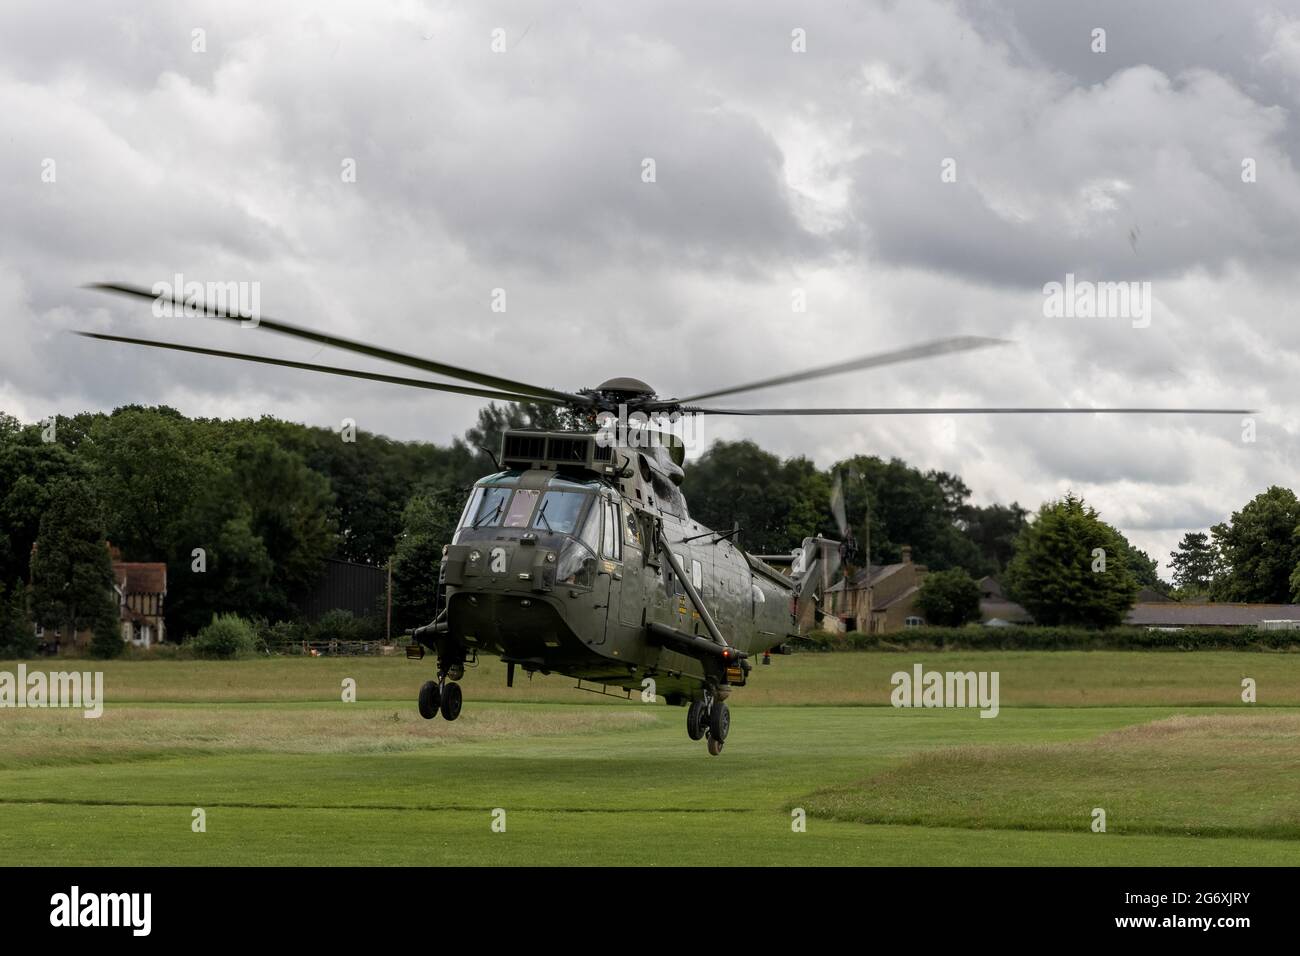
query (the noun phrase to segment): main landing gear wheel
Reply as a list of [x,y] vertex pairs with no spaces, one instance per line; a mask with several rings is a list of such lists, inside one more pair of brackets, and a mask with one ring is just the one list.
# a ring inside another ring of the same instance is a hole
[[440,704],[440,691],[437,683],[431,680],[424,683],[419,691],[418,700],[418,707],[420,715],[425,719],[433,719],[438,715]]
[[724,701],[713,698],[703,721],[709,754],[716,756],[720,754],[724,746],[726,738],[729,732],[730,720],[728,707]]
[[449,721],[457,719],[462,709],[462,693],[459,684],[452,682],[445,685],[442,690],[440,707],[443,717]]
[[705,705],[703,701],[694,701],[688,706],[687,717],[687,732],[690,739],[696,741],[701,740],[705,732]]
[[722,701],[715,701],[710,711],[708,726],[710,738],[718,741],[720,746],[726,739],[729,732],[730,719],[727,704]]

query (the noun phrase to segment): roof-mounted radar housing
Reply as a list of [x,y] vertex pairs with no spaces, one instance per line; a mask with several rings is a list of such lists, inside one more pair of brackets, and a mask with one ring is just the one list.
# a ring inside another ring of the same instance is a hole
[[501,465],[511,469],[581,470],[604,476],[615,476],[619,470],[615,461],[613,445],[598,441],[598,434],[588,433],[521,430],[504,432]]

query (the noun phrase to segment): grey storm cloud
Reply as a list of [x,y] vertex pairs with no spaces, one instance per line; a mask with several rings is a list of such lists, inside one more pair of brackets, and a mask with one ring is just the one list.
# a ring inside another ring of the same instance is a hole
[[[91,280],[257,280],[265,313],[540,384],[575,389],[628,373],[678,395],[948,334],[986,334],[1014,340],[1007,348],[737,397],[737,405],[1213,405],[1259,408],[1256,442],[1244,443],[1239,420],[927,419],[708,420],[706,439],[752,437],[782,454],[808,454],[823,465],[861,451],[961,473],[980,499],[1036,504],[1075,486],[1153,554],[1295,474],[1300,413],[1293,385],[1300,335],[1292,271],[1299,252],[1300,14],[1274,3],[967,0],[801,6],[783,3],[474,4],[406,3],[374,10],[345,2],[211,2],[117,8],[15,1],[0,11],[0,307],[7,346],[0,353],[0,407],[26,418],[139,402],[172,404],[191,414],[278,415],[332,427],[345,417],[395,437],[445,441],[472,423],[478,401],[88,342],[70,330],[101,329],[316,362],[379,366],[302,343],[200,320],[154,319],[146,307],[81,290]],[[1069,273],[1095,281],[1150,281],[1153,320],[1047,318],[1041,288]],[[489,308],[494,289],[509,295],[505,314]],[[1095,28],[1106,29],[1106,53],[1089,48]],[[941,180],[943,160],[955,161],[956,182]],[[655,160],[655,182],[642,181],[644,160]]]

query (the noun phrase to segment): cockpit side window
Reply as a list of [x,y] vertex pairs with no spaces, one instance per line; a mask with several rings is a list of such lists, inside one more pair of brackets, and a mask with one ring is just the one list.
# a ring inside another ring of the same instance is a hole
[[590,509],[583,524],[580,538],[594,554],[599,548],[601,532],[601,508],[597,506]]
[[477,509],[483,494],[483,488],[479,487],[475,487],[472,491],[465,505],[456,527],[459,529],[465,527],[470,518],[470,516],[477,513]]
[[625,513],[624,530],[625,528],[625,543],[630,546],[635,547],[640,547],[640,540],[639,523],[635,512],[629,507]]
[[593,586],[597,567],[596,551],[600,544],[601,522],[601,507],[596,506],[586,509],[586,516],[582,519],[581,530],[577,536],[566,540],[562,547],[557,569],[557,581],[564,584],[570,584],[588,588]]
[[602,546],[602,556],[617,561],[621,560],[621,507],[611,499],[602,499],[603,523]]

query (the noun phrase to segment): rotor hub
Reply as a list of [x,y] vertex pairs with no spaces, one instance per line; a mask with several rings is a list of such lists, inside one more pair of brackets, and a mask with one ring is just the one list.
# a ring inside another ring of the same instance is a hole
[[596,391],[614,396],[644,398],[653,397],[655,393],[653,388],[643,381],[629,377],[616,377],[605,381],[598,386]]
[[634,411],[654,399],[656,394],[653,388],[643,381],[629,377],[616,377],[607,380],[586,393],[596,400],[597,408],[606,411],[615,411],[621,405]]

